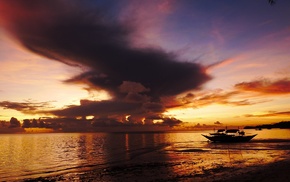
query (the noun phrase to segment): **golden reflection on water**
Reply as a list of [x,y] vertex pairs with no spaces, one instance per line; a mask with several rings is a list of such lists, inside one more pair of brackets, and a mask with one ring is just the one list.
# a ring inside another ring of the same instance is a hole
[[96,135],[85,135],[75,133],[77,134],[10,134],[0,135],[0,178],[4,180],[7,179],[19,179],[28,175],[31,177],[36,177],[51,173],[56,174],[59,170],[60,173],[71,170],[78,170],[78,166],[86,165],[88,161],[99,163],[104,163],[106,160],[100,153],[103,144],[100,136]]
[[[206,175],[212,175],[217,176],[228,172],[228,169],[241,168],[252,166],[263,165],[276,160],[280,160],[284,156],[289,154],[290,130],[274,130],[248,131],[252,133],[258,133],[258,136],[248,143],[234,143],[230,144],[216,143],[211,143],[201,136],[201,132],[167,133],[62,133],[40,134],[10,134],[0,135],[0,176],[1,180],[13,180],[43,176],[64,174],[68,174],[70,178],[74,175],[76,180],[87,170],[94,170],[96,173],[89,173],[95,178],[102,178],[102,180],[113,181],[117,179],[129,179],[132,174],[142,176],[146,175],[151,176],[148,180],[154,180],[163,175],[168,176],[173,178],[177,176],[181,178],[192,177],[202,177]],[[281,138],[284,139],[281,143]]]
[[248,130],[252,133],[257,133],[258,135],[254,138],[257,139],[262,139],[264,140],[269,139],[273,140],[271,139],[290,139],[290,130],[288,129],[263,129],[261,130]]

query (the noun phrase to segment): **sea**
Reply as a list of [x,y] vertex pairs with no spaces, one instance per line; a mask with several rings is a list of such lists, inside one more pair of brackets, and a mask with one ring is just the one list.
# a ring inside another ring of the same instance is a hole
[[210,177],[218,179],[219,176],[230,173],[234,169],[241,169],[254,167],[285,159],[290,153],[290,129],[265,129],[261,130],[244,130],[248,133],[259,134],[249,142],[243,143],[211,143],[200,134],[206,134],[211,131],[155,132],[133,133],[43,133],[21,134],[0,134],[0,181],[95,181],[138,181],[183,181],[183,179],[199,178],[202,179]]

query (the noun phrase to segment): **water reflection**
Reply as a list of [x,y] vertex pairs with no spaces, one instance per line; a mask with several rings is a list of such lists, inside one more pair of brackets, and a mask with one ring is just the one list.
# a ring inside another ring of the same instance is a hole
[[284,139],[290,139],[290,130],[288,129],[265,129],[261,130],[248,130],[253,133],[257,133],[258,135],[254,138],[256,139],[263,140],[267,140],[271,139],[269,140],[279,139],[283,140]]
[[[165,136],[152,133],[115,133],[108,135],[105,139],[104,149],[104,154],[107,161],[102,171],[95,170],[94,176],[102,176],[102,180],[107,181],[122,181],[122,177],[124,174],[128,174],[123,180],[129,181],[137,176],[144,176],[148,168],[153,168],[157,166],[155,161],[166,161],[166,155],[159,155],[156,157],[157,152],[167,146],[167,145],[162,138]],[[172,173],[166,168],[158,168],[159,172],[164,173]],[[149,174],[146,175],[150,176]]]
[[[181,179],[194,176],[204,176],[205,174],[222,173],[230,168],[238,168],[267,163],[276,160],[289,153],[290,147],[290,142],[289,138],[290,130],[266,130],[264,131],[259,131],[257,138],[247,143],[220,144],[207,142],[200,134],[202,132],[168,133],[61,133],[39,134],[10,134],[0,135],[0,174],[1,180],[20,180],[20,179],[62,175],[65,180],[73,179],[77,180],[98,179],[105,181],[113,181],[122,179],[126,180],[144,176],[151,176],[148,181],[166,177],[166,179]],[[281,135],[285,138],[280,139],[274,138]]]
[[14,179],[19,179],[24,178],[27,176],[33,177],[42,176],[43,174],[47,174],[60,172],[77,166],[79,161],[81,161],[78,154],[78,135],[64,134],[21,134],[15,135],[1,135],[0,144],[1,149],[0,172],[1,179],[5,180]]
[[164,147],[164,142],[159,143],[156,139],[160,141],[165,141],[154,134],[123,134],[92,133],[82,134],[75,133],[57,134],[53,134],[35,134],[1,135],[0,142],[1,151],[0,152],[1,156],[0,161],[0,177],[4,180],[18,179],[61,174],[69,172],[78,172],[90,169],[101,170],[108,168],[114,165],[122,166],[123,165],[129,165],[130,162],[134,162],[134,159],[146,154]]

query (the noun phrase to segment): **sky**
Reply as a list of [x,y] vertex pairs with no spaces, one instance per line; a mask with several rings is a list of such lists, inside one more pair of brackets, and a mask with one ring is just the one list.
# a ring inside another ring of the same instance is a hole
[[289,121],[290,113],[290,1],[277,1],[274,5],[270,5],[267,0],[246,0],[242,1],[222,0],[150,0],[146,1],[130,0],[14,0],[0,0],[0,120],[10,120],[11,116],[20,119],[45,117],[66,118],[105,118],[124,123],[139,124],[145,125],[159,122],[170,125],[184,124],[201,125],[252,125]]

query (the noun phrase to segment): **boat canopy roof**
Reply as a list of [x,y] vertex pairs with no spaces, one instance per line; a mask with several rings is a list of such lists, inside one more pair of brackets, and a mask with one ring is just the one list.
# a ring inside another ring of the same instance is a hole
[[226,130],[226,133],[235,133],[239,131],[238,129],[229,129],[231,130]]
[[226,130],[224,129],[218,129],[217,132],[224,132]]

